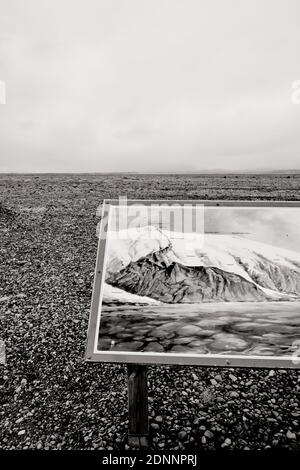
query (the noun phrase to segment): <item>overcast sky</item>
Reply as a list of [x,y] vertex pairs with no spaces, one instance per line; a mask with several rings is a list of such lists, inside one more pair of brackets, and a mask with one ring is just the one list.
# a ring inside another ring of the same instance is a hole
[[210,207],[205,209],[205,232],[221,233],[228,234],[237,234],[246,238],[295,251],[299,253],[300,225],[300,208],[296,207],[292,208],[281,208],[277,207],[259,208],[214,208]]
[[0,171],[195,171],[221,169],[230,170],[300,168],[300,106],[291,102],[291,87],[293,82],[300,79],[300,0],[0,0],[0,79],[6,83],[6,104],[0,104]]

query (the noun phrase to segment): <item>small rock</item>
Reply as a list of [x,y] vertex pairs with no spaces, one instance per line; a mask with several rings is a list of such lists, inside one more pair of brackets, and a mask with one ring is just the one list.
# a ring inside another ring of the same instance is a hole
[[185,440],[187,436],[187,432],[185,431],[180,431],[178,434],[178,438],[181,440]]
[[222,447],[226,447],[231,445],[231,440],[230,438],[226,438],[223,444],[222,443]]
[[151,425],[150,425],[153,430],[158,431],[159,429],[159,425],[156,423],[151,423]]
[[286,434],[286,436],[288,439],[295,440],[296,438],[296,434],[294,433],[289,430],[288,430]]
[[24,435],[26,431],[24,430],[22,430],[18,432],[19,437],[20,436]]

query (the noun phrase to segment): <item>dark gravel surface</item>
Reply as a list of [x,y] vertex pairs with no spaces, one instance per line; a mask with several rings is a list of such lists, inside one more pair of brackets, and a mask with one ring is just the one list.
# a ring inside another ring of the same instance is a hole
[[[103,198],[126,195],[131,198],[156,198],[299,199],[300,180],[298,176],[284,177],[252,176],[202,177],[192,176],[32,175],[0,175],[0,260],[0,338],[6,342],[7,365],[0,365],[0,449],[126,449],[127,406],[126,368],[118,365],[88,364],[83,361],[97,244],[96,231],[96,208]],[[299,407],[300,376],[298,371],[283,371],[240,369],[210,369],[159,366],[149,368],[149,377],[151,448],[156,449],[217,449],[223,447],[231,449],[300,448]]]

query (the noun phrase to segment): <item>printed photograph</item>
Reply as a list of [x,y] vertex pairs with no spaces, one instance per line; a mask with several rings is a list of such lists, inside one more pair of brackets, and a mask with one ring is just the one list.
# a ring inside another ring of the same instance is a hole
[[[126,215],[127,207],[111,206],[105,257],[105,279],[101,309],[98,350],[183,354],[209,354],[263,356],[291,356],[296,342],[300,337],[300,207],[200,207],[194,212],[181,206],[182,213],[166,206],[154,207],[148,219],[138,206],[129,208],[135,215],[135,225],[132,227],[132,218]],[[192,233],[192,218],[201,231]],[[174,224],[174,212],[178,222]],[[123,227],[127,219],[129,226]],[[180,214],[184,220],[180,224]]]

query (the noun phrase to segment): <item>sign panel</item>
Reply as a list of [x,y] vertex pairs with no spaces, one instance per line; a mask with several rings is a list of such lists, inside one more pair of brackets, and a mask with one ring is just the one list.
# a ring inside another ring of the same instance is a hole
[[300,368],[300,202],[237,201],[105,201],[102,208],[98,250],[86,356],[86,360],[112,362],[198,365]]

